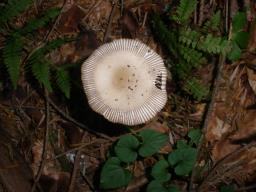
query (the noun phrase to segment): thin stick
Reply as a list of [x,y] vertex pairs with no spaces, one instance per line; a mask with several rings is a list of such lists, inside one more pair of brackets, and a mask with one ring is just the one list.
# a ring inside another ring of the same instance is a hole
[[90,129],[85,125],[77,121],[65,113],[56,105],[55,104],[49,97],[48,100],[48,101],[51,106],[64,118],[69,121],[73,123],[79,127],[95,135],[106,139],[111,141],[115,141],[116,140],[104,134],[100,133],[97,132],[91,129]]
[[105,43],[107,40],[110,34],[111,30],[112,23],[115,12],[116,9],[118,4],[117,1],[114,1],[113,3],[113,7],[109,17],[108,25],[103,39],[103,43]]
[[[74,190],[74,185],[76,178],[78,170],[79,168],[80,170],[80,162],[82,151],[82,149],[79,149],[76,154],[74,163],[72,173],[70,180],[69,189],[68,187],[68,192],[73,192]],[[82,143],[84,141],[85,137],[86,134],[84,134],[82,139]]]
[[35,179],[32,187],[31,192],[34,192],[41,176],[46,162],[47,156],[47,151],[49,131],[49,103],[47,97],[48,99],[48,92],[45,88],[45,109],[46,107],[45,114],[45,130],[44,141],[42,155],[41,163]]
[[[220,82],[222,75],[221,75],[223,67],[225,60],[225,56],[220,56],[217,66],[217,74],[213,84],[213,88],[211,100],[207,110],[206,115],[202,129],[203,136],[204,135],[206,134],[208,125],[213,113],[214,105],[215,104],[219,88]],[[193,182],[196,174],[196,170],[195,167],[196,167],[195,165],[192,171],[189,187],[189,191],[194,191]],[[205,138],[201,138],[197,148],[197,160],[198,160],[200,153],[201,155],[202,148],[204,141]]]
[[201,26],[203,21],[204,13],[204,4],[205,4],[204,0],[200,0],[199,16],[198,21],[198,25]]

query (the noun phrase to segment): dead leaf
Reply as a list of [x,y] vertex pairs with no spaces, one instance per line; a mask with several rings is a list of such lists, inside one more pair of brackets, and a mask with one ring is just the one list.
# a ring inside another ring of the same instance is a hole
[[120,19],[119,21],[122,27],[123,36],[127,38],[135,38],[139,27],[139,24],[136,18],[133,13],[134,12],[132,12],[128,10],[124,10],[123,15]]
[[60,33],[65,34],[73,34],[79,31],[78,26],[82,19],[85,15],[85,14],[78,6],[74,4],[73,6],[61,15],[60,20],[57,26],[57,29]]

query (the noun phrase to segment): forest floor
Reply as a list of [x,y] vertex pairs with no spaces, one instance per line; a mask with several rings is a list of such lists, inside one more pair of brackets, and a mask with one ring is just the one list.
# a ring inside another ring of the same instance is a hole
[[[65,99],[61,93],[54,91],[50,93],[30,83],[24,75],[19,78],[17,89],[13,89],[5,74],[1,71],[0,89],[0,191],[21,192],[33,191],[58,192],[68,192],[102,191],[99,187],[99,178],[101,169],[108,156],[108,151],[122,135],[131,133],[130,129],[125,126],[110,123],[98,114],[92,111],[88,104],[80,79],[80,65],[96,49],[101,45],[112,40],[120,38],[128,38],[139,39],[153,49],[165,59],[169,56],[152,31],[151,14],[156,13],[162,15],[172,0],[136,0],[113,1],[103,0],[55,0],[53,1],[36,1],[30,10],[26,11],[14,21],[13,25],[19,26],[23,25],[24,21],[42,10],[46,10],[52,7],[61,7],[61,12],[54,22],[50,23],[46,28],[40,29],[32,44],[38,47],[41,39],[51,39],[64,36],[75,37],[76,40],[61,46],[47,56],[56,65],[68,64],[72,66],[70,72],[72,85],[69,99]],[[247,11],[248,25],[247,29],[250,33],[249,44],[243,51],[240,59],[232,63],[220,56],[213,55],[213,61],[202,66],[194,71],[211,90],[208,97],[199,101],[177,91],[177,85],[169,73],[167,83],[168,101],[163,110],[151,121],[143,125],[131,127],[133,133],[149,128],[168,135],[169,142],[158,152],[163,155],[171,153],[174,149],[177,141],[183,139],[187,141],[189,131],[193,129],[200,129],[202,136],[197,146],[198,154],[195,167],[189,175],[182,177],[174,175],[171,181],[180,191],[218,191],[221,185],[229,186],[224,191],[256,191],[256,143],[255,139],[256,131],[256,77],[255,68],[256,56],[255,52],[256,44],[256,25],[251,20],[255,15],[254,2],[243,1],[251,6],[252,10]],[[148,181],[147,168],[152,167],[156,161],[156,157],[152,156],[136,162],[132,169],[135,176],[130,185],[111,191],[144,191]],[[206,17],[207,11],[213,7],[227,8],[225,3],[221,1],[200,1],[192,22],[197,24]],[[238,11],[241,4],[228,5],[231,15]],[[0,35],[0,50],[4,44],[4,38]]]

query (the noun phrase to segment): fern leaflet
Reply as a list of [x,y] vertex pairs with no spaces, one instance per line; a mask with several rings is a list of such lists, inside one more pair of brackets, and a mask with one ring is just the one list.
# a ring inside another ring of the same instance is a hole
[[187,22],[189,18],[195,9],[195,8],[197,4],[197,0],[180,0],[180,3],[178,7],[177,8],[176,15],[172,17],[173,19],[179,23]]
[[14,17],[17,16],[28,8],[33,2],[33,0],[8,0],[7,4],[0,10],[0,27],[5,24],[9,21]]
[[204,56],[203,58],[203,53],[200,52],[192,48],[188,48],[190,47],[180,45],[180,50],[179,48],[180,53],[186,61],[194,67],[199,67],[205,60]]
[[219,9],[210,19],[211,20],[207,20],[204,25],[203,27],[204,31],[208,32],[206,31],[210,30],[218,30],[218,28],[220,24],[221,18],[221,13]]
[[184,86],[184,90],[192,95],[195,99],[199,101],[206,97],[209,93],[209,89],[200,83],[197,79],[193,77],[192,79],[188,79],[185,84]]
[[38,60],[32,64],[31,69],[32,73],[34,76],[38,81],[38,82],[43,84],[47,89],[47,90],[51,92],[52,91],[52,87],[50,81],[50,67],[49,69],[50,62],[48,60],[41,58],[42,59]]
[[24,27],[19,30],[18,29],[18,33],[22,34],[23,35],[27,35],[25,34],[30,33],[46,25],[52,20],[59,15],[60,11],[60,9],[58,8],[52,8],[43,13],[41,17],[33,19],[27,23]]
[[22,37],[16,34],[13,34],[6,40],[5,45],[3,51],[3,60],[9,74],[13,87],[15,88],[17,87],[17,83],[19,76],[19,72],[21,60],[21,56],[23,47],[23,43],[21,38]]
[[70,98],[70,87],[71,89],[70,77],[67,71],[63,69],[58,69],[56,72],[56,81],[59,88],[65,95],[68,98]]

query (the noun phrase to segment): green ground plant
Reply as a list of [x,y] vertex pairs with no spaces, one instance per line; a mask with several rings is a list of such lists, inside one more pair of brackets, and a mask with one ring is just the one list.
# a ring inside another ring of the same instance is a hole
[[5,6],[2,7],[0,11],[0,23],[1,31],[5,37],[5,43],[3,48],[1,51],[1,55],[5,68],[9,74],[9,78],[15,90],[16,89],[18,80],[21,74],[21,70],[25,68],[25,72],[30,72],[37,81],[51,92],[53,89],[52,83],[57,86],[62,93],[68,98],[70,97],[70,79],[68,71],[61,67],[57,67],[46,57],[49,53],[64,44],[71,41],[71,39],[65,38],[59,38],[44,42],[44,41],[38,46],[30,46],[33,41],[33,37],[31,40],[31,35],[37,32],[38,29],[41,29],[56,19],[60,12],[60,8],[52,8],[45,11],[33,18],[26,21],[24,25],[18,28],[14,26],[10,27],[9,22],[16,16],[18,16],[25,11],[33,4],[33,0],[8,0]]
[[246,17],[245,12],[239,12],[233,17],[231,38],[229,39],[221,34],[221,13],[219,9],[212,15],[211,19],[205,21],[201,27],[191,24],[191,18],[197,4],[196,0],[181,0],[175,11],[167,19],[158,15],[154,15],[152,19],[152,26],[156,37],[163,45],[169,54],[167,61],[168,66],[172,73],[177,83],[181,85],[181,89],[198,101],[206,99],[210,88],[200,83],[200,78],[192,75],[194,71],[203,65],[207,63],[212,56],[225,55],[229,60],[234,61],[239,59],[241,55],[242,49],[246,48],[248,41],[249,34],[243,30],[246,23]]
[[147,187],[147,192],[161,191],[165,192],[175,192],[179,191],[177,187],[171,183],[172,174],[185,177],[189,175],[195,163],[197,154],[196,148],[201,136],[201,131],[198,129],[193,129],[189,131],[188,136],[189,140],[188,144],[185,140],[179,140],[176,145],[176,147],[169,155],[162,155],[158,154],[159,149],[167,143],[168,139],[167,135],[150,129],[145,129],[136,134],[122,136],[113,147],[114,151],[105,162],[101,171],[100,182],[100,187],[103,189],[112,189],[127,186],[132,179],[133,175],[129,168],[137,161],[153,156],[158,160],[152,168],[148,177],[150,181]]

